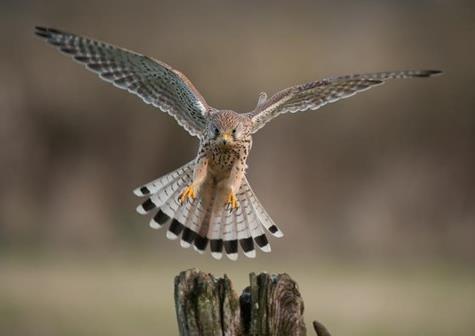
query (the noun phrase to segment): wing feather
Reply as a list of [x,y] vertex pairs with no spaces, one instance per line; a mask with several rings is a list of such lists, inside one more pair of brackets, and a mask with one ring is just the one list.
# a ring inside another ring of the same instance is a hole
[[268,122],[279,115],[288,112],[292,113],[310,110],[315,110],[327,104],[346,98],[350,97],[357,93],[382,84],[387,80],[391,79],[395,79],[419,77],[429,77],[441,73],[439,70],[409,70],[405,71],[382,72],[365,74],[359,74],[329,78],[291,87],[277,93],[269,99],[264,101],[260,98],[256,109],[250,115],[254,124],[253,129],[253,133],[260,129]]
[[102,42],[49,28],[36,27],[36,34],[43,38],[63,52],[71,55],[77,61],[83,64],[90,70],[98,74],[100,78],[113,84],[117,87],[128,91],[141,97],[143,101],[156,107],[174,117],[180,125],[192,135],[200,137],[206,125],[206,117],[209,107],[204,99],[193,85],[183,74],[166,64],[143,55]]

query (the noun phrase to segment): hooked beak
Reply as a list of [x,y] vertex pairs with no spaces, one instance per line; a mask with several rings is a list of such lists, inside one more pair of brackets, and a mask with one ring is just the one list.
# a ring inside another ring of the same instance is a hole
[[222,143],[225,145],[229,143],[232,143],[233,141],[233,137],[228,133],[224,133],[222,136]]

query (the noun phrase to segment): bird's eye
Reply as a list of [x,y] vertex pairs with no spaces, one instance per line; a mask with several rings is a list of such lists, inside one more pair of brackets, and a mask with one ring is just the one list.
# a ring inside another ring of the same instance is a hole
[[237,131],[235,127],[232,131],[233,136],[235,134],[236,134]]
[[220,132],[218,128],[216,126],[214,129],[214,133],[217,135],[219,135]]

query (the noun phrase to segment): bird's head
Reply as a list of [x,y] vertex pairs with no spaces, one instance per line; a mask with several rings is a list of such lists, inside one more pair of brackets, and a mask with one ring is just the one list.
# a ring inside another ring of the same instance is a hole
[[244,114],[239,114],[232,111],[226,110],[224,111],[220,111],[215,113],[211,116],[208,128],[208,139],[224,146],[228,146],[232,145],[236,142],[244,139],[250,135],[252,123],[249,117]]

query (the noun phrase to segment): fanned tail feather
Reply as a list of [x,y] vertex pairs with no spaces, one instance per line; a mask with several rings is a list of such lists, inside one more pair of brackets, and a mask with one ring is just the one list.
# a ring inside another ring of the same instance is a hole
[[245,191],[245,195],[250,201],[253,210],[255,214],[264,227],[273,235],[279,238],[283,237],[283,233],[274,222],[268,214],[255,195],[250,186],[246,178],[242,186],[243,191]]
[[[270,252],[271,248],[264,231],[263,227],[276,237],[282,237],[283,233],[272,220],[260,203],[251,188],[245,177],[236,196],[239,202],[239,208],[229,212],[216,198],[216,182],[208,182],[202,189],[195,200],[181,205],[178,200],[178,196],[183,188],[192,183],[193,176],[194,160],[172,172],[162,177],[135,189],[134,193],[139,196],[148,196],[147,200],[137,207],[137,211],[141,214],[147,214],[155,210],[155,214],[150,221],[150,226],[155,229],[159,229],[169,223],[167,238],[172,240],[181,237],[180,242],[181,247],[187,248],[193,245],[195,250],[202,254],[210,245],[211,255],[219,260],[224,252],[229,259],[234,260],[238,259],[238,245],[246,256],[252,258],[256,257],[255,244],[264,252]],[[201,197],[206,193],[206,197]]]

